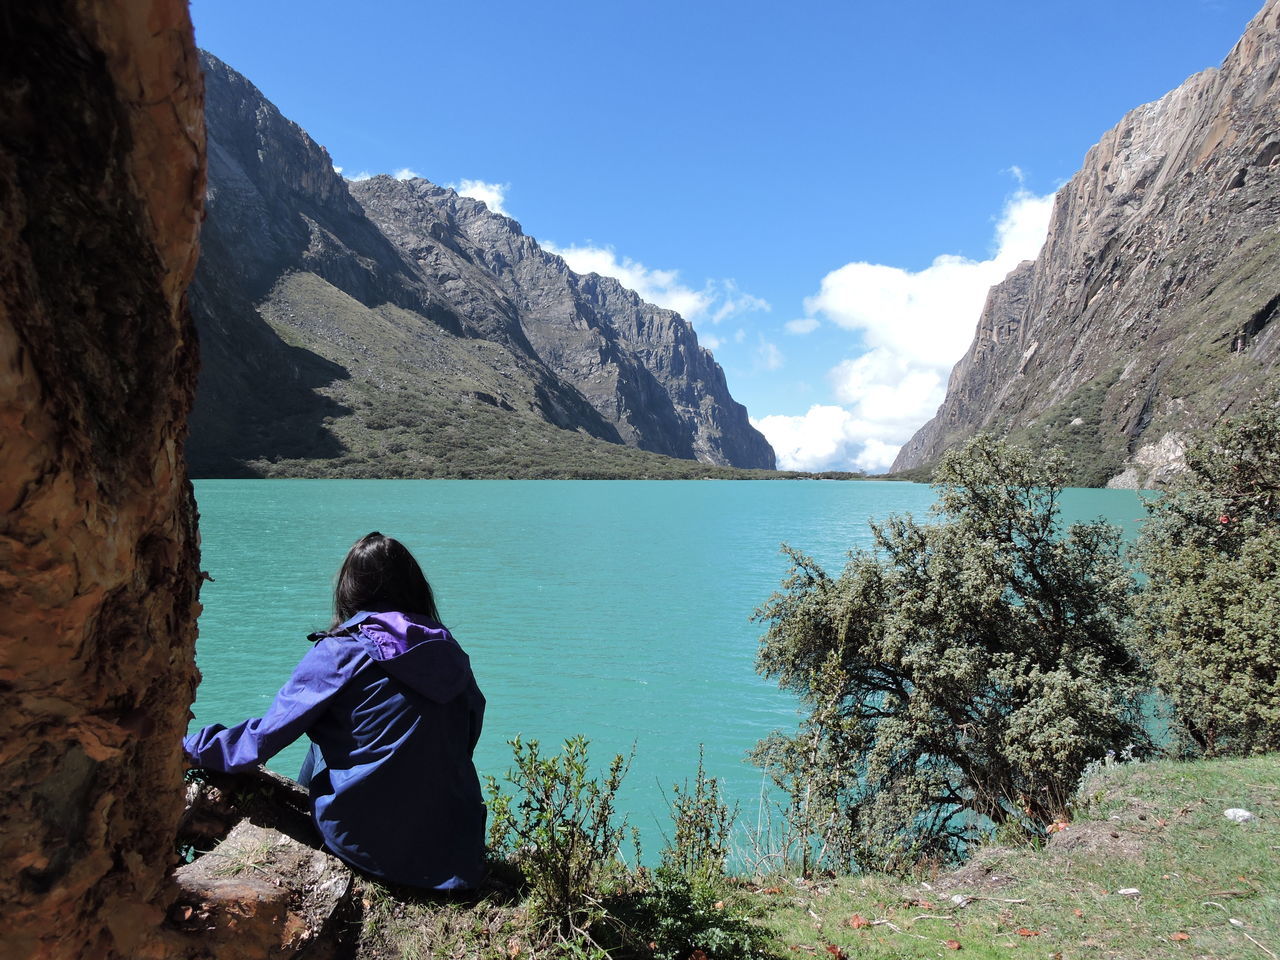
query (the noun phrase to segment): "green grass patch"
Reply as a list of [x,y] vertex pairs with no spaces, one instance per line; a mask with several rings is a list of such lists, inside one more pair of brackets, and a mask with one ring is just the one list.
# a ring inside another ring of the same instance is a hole
[[[1073,822],[1042,847],[984,848],[957,871],[934,873],[909,881],[874,874],[814,882],[777,882],[761,889],[775,904],[767,916],[772,952],[779,956],[919,957],[1048,958],[1263,958],[1280,953],[1280,760],[1274,755],[1243,760],[1122,764],[1105,767],[1085,779]],[[1228,808],[1247,808],[1258,819],[1237,825],[1223,815]]]

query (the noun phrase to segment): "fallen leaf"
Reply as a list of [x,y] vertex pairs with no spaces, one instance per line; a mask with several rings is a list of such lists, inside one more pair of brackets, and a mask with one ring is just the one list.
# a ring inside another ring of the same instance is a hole
[[1078,908],[1073,910],[1073,914],[1078,918],[1083,918],[1084,914],[1082,909]]
[[182,909],[182,918],[184,921],[190,919],[193,912],[193,908],[189,906],[184,906]]
[[854,929],[860,929],[871,926],[871,921],[859,914],[853,914],[847,922],[850,927]]
[[1181,942],[1189,940],[1190,938],[1189,934],[1180,931],[1171,935],[1170,940]]
[[723,900],[719,900],[714,903],[714,909],[718,910],[722,910],[725,908],[725,904]]
[[708,960],[706,953],[700,949],[694,949],[689,956],[688,960]]
[[760,891],[763,894],[777,894],[781,892],[779,887],[774,886],[766,888]]
[[1040,936],[1040,931],[1036,930],[1031,930],[1022,926],[1015,931],[1019,936],[1026,937]]
[[507,953],[508,957],[513,958],[517,957],[521,952],[521,945],[518,938],[513,937],[509,939],[507,946]]
[[962,949],[961,945],[957,940],[950,939],[943,942],[943,946],[947,949],[957,951]]
[[[827,944],[826,947],[827,952],[833,956],[837,960],[846,960],[846,955],[839,947],[833,944]],[[692,958],[692,960],[705,960],[705,954],[703,958]]]

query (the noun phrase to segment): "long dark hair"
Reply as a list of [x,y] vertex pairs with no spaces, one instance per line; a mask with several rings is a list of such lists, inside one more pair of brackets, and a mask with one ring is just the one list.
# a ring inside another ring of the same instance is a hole
[[361,611],[394,611],[419,614],[439,623],[440,619],[432,590],[419,565],[408,549],[400,542],[375,531],[362,538],[351,547],[339,571],[335,585],[333,629]]

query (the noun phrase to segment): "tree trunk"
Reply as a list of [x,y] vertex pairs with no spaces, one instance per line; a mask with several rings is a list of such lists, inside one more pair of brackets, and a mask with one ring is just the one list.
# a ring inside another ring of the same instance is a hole
[[198,675],[193,660],[199,572],[194,505],[182,458],[186,419],[195,387],[196,349],[184,294],[195,264],[204,190],[203,92],[184,0],[41,0],[6,4],[0,10],[0,519],[0,811],[0,955],[6,958],[157,957],[176,827],[183,803],[180,743]]

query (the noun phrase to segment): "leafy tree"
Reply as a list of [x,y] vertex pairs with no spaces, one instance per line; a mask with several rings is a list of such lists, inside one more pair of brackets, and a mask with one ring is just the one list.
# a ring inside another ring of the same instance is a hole
[[832,579],[810,558],[784,547],[793,564],[782,588],[756,614],[769,625],[758,657],[758,670],[799,696],[808,713],[795,735],[776,733],[757,746],[756,759],[791,797],[787,816],[799,840],[794,858],[803,869],[904,868],[923,858],[954,858],[974,834],[993,826],[1036,834],[1060,815],[1087,762],[1143,737],[1138,715],[1139,667],[1122,640],[1133,581],[1121,561],[1119,530],[1101,521],[1059,530],[1058,503],[1065,466],[1060,456],[1041,459],[982,436],[944,460],[934,476],[938,495],[932,524],[921,524],[906,515],[872,527],[875,549],[853,551],[841,576]]
[[1149,581],[1139,600],[1138,632],[1158,688],[1173,704],[1175,721],[1198,751],[1211,756],[1280,750],[1280,391],[1256,400],[1240,418],[1225,422],[1187,451],[1187,471],[1166,493],[1148,505],[1150,516],[1138,546],[1138,556]]

